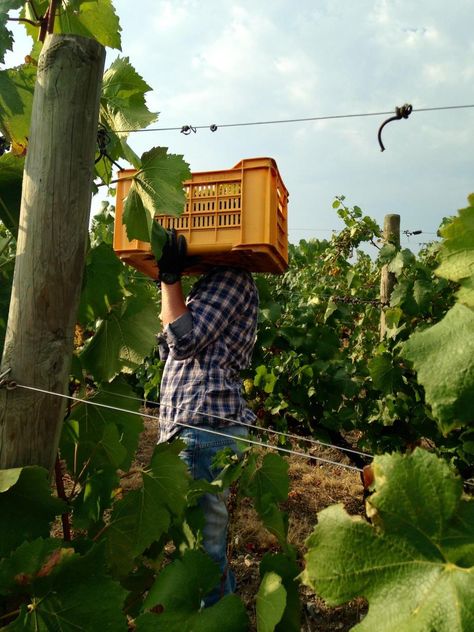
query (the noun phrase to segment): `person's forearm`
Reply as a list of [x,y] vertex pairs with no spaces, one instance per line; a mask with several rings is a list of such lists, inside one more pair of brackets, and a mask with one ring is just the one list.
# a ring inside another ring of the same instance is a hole
[[179,280],[178,282],[170,285],[163,283],[161,285],[161,293],[162,297],[161,306],[161,318],[163,329],[170,323],[174,322],[188,310],[186,306],[181,283]]

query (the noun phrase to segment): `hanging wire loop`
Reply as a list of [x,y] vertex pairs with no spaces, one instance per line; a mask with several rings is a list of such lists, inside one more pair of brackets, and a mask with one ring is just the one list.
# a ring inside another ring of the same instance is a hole
[[191,134],[191,132],[196,133],[197,128],[192,126],[193,125],[184,125],[180,130],[182,134],[187,135]]
[[395,115],[387,119],[380,127],[378,133],[378,140],[382,153],[385,149],[382,140],[381,136],[383,128],[390,122],[396,120],[407,119],[412,112],[413,108],[411,104],[405,104],[400,107],[396,107],[395,111]]

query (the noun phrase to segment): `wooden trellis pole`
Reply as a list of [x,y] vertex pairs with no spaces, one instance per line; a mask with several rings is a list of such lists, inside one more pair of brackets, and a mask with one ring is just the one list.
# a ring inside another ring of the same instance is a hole
[[[380,319],[380,337],[381,341],[385,337],[386,331],[385,309],[384,306],[389,304],[391,294],[396,283],[396,278],[395,274],[389,271],[387,265],[383,265],[381,272],[380,293],[380,300],[383,306],[382,307]],[[400,247],[400,215],[396,214],[387,214],[384,219],[384,228],[383,235],[384,243],[392,243],[398,250]]]
[[[21,384],[64,394],[67,390],[76,315],[79,301],[86,250],[96,143],[101,82],[105,58],[105,48],[95,40],[77,36],[53,34],[47,36],[39,60],[23,185],[16,260],[6,338],[0,373],[8,371],[8,378]],[[10,390],[3,387],[0,391],[0,468],[8,468],[35,464],[53,470],[65,407],[65,399],[19,388]]]

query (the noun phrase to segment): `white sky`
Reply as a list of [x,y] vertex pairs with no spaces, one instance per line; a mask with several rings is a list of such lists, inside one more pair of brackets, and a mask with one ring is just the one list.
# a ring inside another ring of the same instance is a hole
[[[407,102],[418,108],[474,104],[474,55],[473,18],[474,0],[331,0],[143,0],[113,0],[122,25],[123,53],[154,90],[147,99],[150,109],[161,112],[155,127],[220,124],[331,115],[391,111]],[[330,237],[330,230],[342,226],[331,206],[335,195],[344,194],[349,205],[356,204],[382,224],[385,213],[400,213],[402,229],[435,232],[444,216],[455,214],[473,190],[474,109],[413,113],[409,119],[388,124],[382,133],[386,151],[381,153],[376,136],[385,116],[287,124],[224,128],[213,133],[204,128],[186,137],[177,131],[133,134],[130,143],[138,153],[157,145],[167,146],[170,152],[182,154],[195,171],[229,168],[243,158],[267,156],[274,157],[290,194],[289,215],[290,241],[313,237]],[[427,234],[403,239],[404,244],[417,251],[419,242],[434,237]],[[108,51],[108,64],[117,56],[117,51]]]

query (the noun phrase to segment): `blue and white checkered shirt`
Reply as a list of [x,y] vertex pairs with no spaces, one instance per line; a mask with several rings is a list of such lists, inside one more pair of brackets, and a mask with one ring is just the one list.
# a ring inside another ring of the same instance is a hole
[[186,300],[186,304],[189,311],[165,328],[158,338],[160,345],[160,356],[165,362],[160,391],[160,427],[159,442],[167,441],[180,431],[179,423],[217,427],[226,426],[226,420],[236,420],[251,424],[255,419],[255,415],[247,406],[242,394],[241,370],[249,366],[256,336],[258,305],[258,292],[251,274],[241,269],[219,267],[212,270],[194,285]]

